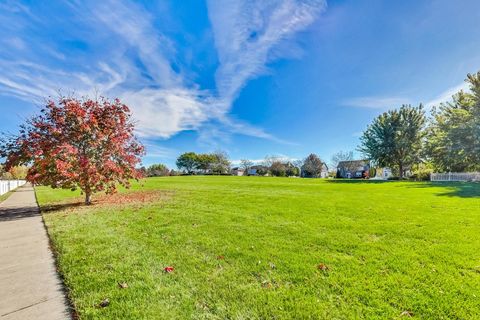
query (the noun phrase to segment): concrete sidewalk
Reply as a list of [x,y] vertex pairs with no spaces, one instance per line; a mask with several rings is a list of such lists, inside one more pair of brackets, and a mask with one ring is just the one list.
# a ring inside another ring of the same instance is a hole
[[37,205],[33,188],[28,184],[14,191],[7,200],[0,204],[0,320],[20,319],[24,320],[33,319],[71,319],[61,281],[56,272],[53,256],[49,248],[49,242],[43,222]]

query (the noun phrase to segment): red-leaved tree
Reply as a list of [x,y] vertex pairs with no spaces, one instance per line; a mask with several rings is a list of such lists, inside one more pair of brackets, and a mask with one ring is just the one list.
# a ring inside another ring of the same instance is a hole
[[139,143],[134,134],[134,126],[129,108],[118,99],[111,101],[105,98],[99,100],[68,98],[62,98],[57,102],[49,101],[45,107],[40,110],[40,114],[34,116],[22,125],[19,135],[4,138],[0,145],[0,156],[6,158],[5,166],[7,170],[14,166],[25,164],[30,166],[26,179],[35,184],[49,185],[55,188],[63,188],[75,190],[79,188],[85,196],[85,203],[90,205],[92,193],[103,191],[110,193],[114,193],[118,184],[129,187],[129,179],[140,179],[140,171],[135,168],[141,161],[140,157],[144,154],[144,147]]

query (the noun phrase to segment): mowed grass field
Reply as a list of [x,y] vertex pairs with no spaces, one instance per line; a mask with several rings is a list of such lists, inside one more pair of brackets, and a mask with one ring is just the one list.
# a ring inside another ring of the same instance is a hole
[[[89,207],[68,205],[76,201],[78,193],[41,187],[35,189],[57,256],[60,269],[80,319],[391,319],[412,317],[420,319],[480,319],[480,184],[440,184],[405,182],[331,181],[316,179],[190,176],[146,179],[122,195]],[[169,274],[163,270],[171,265],[175,270]],[[107,307],[98,306],[105,299],[110,300]]]

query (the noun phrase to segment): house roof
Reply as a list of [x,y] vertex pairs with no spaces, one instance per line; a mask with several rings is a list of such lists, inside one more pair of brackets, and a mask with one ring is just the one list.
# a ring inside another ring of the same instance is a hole
[[255,165],[253,166],[252,166],[248,169],[258,169],[256,170],[261,169],[267,169],[267,167],[263,165]]
[[346,167],[359,166],[363,166],[368,165],[370,161],[368,160],[351,160],[347,161],[340,161],[337,166],[338,167]]

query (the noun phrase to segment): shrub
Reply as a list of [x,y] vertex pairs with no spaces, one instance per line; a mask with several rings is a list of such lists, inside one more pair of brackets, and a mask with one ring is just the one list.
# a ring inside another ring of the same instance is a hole
[[274,161],[276,162],[273,162],[270,168],[270,171],[273,176],[284,177],[286,176],[286,173],[287,169],[285,165],[279,161]]
[[170,170],[163,164],[154,164],[152,165],[146,169],[147,176],[152,177],[162,176],[166,176],[170,175]]
[[412,175],[408,178],[415,181],[429,181],[431,173],[433,173],[433,169],[427,165],[420,165],[412,171]]

